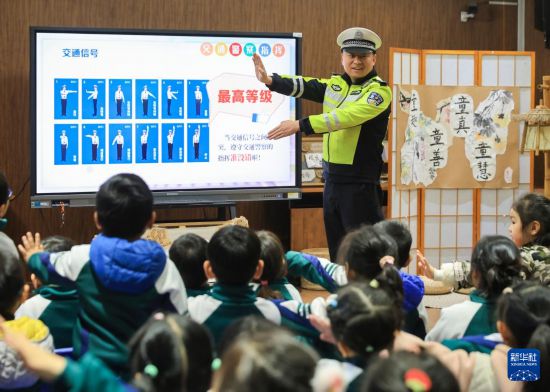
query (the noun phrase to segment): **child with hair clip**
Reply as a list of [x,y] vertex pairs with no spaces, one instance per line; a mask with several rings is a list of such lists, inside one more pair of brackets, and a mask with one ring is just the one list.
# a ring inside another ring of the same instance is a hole
[[313,392],[311,381],[314,375],[317,362],[319,358],[316,352],[308,346],[300,342],[293,336],[283,331],[273,331],[239,338],[225,352],[221,359],[221,366],[214,374],[213,379],[212,392]]
[[261,243],[261,253],[260,258],[264,263],[264,267],[262,275],[259,280],[260,284],[258,292],[258,296],[263,298],[270,299],[296,300],[302,302],[301,296],[299,292],[286,278],[287,272],[287,266],[285,258],[284,249],[280,240],[273,232],[262,230],[256,232]]
[[[455,374],[461,385],[461,389],[474,392],[509,391],[550,391],[550,380],[548,376],[550,372],[550,289],[535,282],[520,282],[514,286],[506,288],[498,301],[497,310],[497,328],[500,334],[502,343],[497,345],[491,353],[485,353],[475,352],[467,354],[462,350],[451,351],[446,347],[438,343],[428,342],[424,344],[425,349],[437,356]],[[541,377],[538,381],[522,382],[510,381],[507,373],[508,369],[507,356],[510,348],[535,349],[540,350],[540,373]]]
[[[377,357],[382,350],[392,350],[395,337],[399,332],[403,319],[403,315],[396,303],[393,294],[380,287],[377,280],[371,280],[370,283],[362,282],[351,283],[339,290],[336,296],[332,296],[328,303],[327,314],[329,320],[334,341],[343,359],[341,369],[343,376],[342,386],[348,391],[359,391],[363,381],[365,368],[368,368],[372,358]],[[335,361],[329,360],[321,360],[316,377],[315,383],[318,390],[322,390],[325,370]]]
[[188,233],[180,236],[173,242],[169,250],[169,258],[173,261],[181,276],[185,285],[188,297],[193,297],[207,293],[210,289],[203,267],[203,265],[207,258],[207,248],[208,242],[203,238],[193,233]]
[[[53,337],[55,348],[67,348],[72,347],[72,334],[79,310],[79,299],[77,291],[75,287],[70,285],[60,285],[52,284],[42,285],[38,278],[32,273],[31,279],[35,288],[33,292],[34,296],[25,301],[17,310],[15,314],[16,318],[27,316],[34,319],[39,319],[47,325]],[[46,252],[55,253],[70,251],[75,244],[71,239],[60,235],[46,237],[41,242],[43,248]]]
[[4,323],[0,324],[6,343],[18,353],[28,369],[36,374],[44,381],[55,383],[57,389],[74,391],[100,391],[119,392],[127,391],[166,392],[192,391],[205,392],[209,389],[211,374],[212,352],[211,338],[205,328],[186,317],[159,312],[153,315],[135,334],[129,342],[130,359],[132,378],[130,383],[126,384],[91,353],[86,353],[78,362],[44,351],[19,334],[14,332]]
[[[375,230],[383,232],[390,236],[396,245],[396,251],[393,257],[393,265],[397,270],[403,283],[404,296],[403,301],[403,308],[406,313],[413,312],[427,319],[427,314],[421,302],[424,294],[424,282],[417,276],[401,271],[401,268],[406,267],[410,261],[409,254],[412,241],[410,233],[406,227],[398,222],[392,221],[383,221],[373,226]],[[301,276],[312,282],[320,285],[328,291],[333,293],[340,287],[346,285],[349,281],[344,264],[346,260],[342,260],[340,249],[338,255],[338,263],[333,263],[328,260],[311,255],[293,251],[286,252],[286,256],[288,267],[288,275],[293,276]],[[358,244],[358,246],[366,246]]]
[[466,336],[490,334],[496,332],[496,325],[495,312],[496,302],[503,289],[509,286],[516,280],[520,280],[521,260],[519,250],[511,240],[502,236],[486,236],[479,241],[473,251],[471,259],[471,272],[472,280],[476,289],[469,296],[470,300],[441,309],[441,317],[430,332],[426,335],[426,340],[437,341],[441,342],[446,339],[456,339]]
[[416,354],[404,351],[393,352],[389,357],[381,358],[370,367],[367,373],[365,382],[362,389],[364,391],[377,392],[426,392],[430,391],[445,392],[460,392],[459,385],[455,377],[448,368],[441,363],[437,358],[424,352],[419,354]]
[[[511,221],[508,229],[511,239],[520,250],[523,269],[522,275],[527,279],[539,281],[546,286],[550,286],[550,200],[542,195],[534,193],[527,193],[514,202],[510,211],[510,217]],[[421,271],[427,277],[444,283],[456,289],[472,287],[470,272],[471,267],[469,261],[458,261],[451,263],[444,263],[439,270],[434,268],[424,256],[418,250],[417,259]]]

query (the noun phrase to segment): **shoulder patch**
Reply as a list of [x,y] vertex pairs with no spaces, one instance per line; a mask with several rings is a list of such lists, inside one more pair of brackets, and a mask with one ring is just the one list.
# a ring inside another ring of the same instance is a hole
[[331,85],[331,88],[335,91],[340,91],[343,89],[340,86],[336,85],[332,84],[334,85]]
[[368,95],[367,99],[367,103],[371,105],[377,106],[381,105],[384,101],[384,100],[381,95],[376,92],[372,92]]

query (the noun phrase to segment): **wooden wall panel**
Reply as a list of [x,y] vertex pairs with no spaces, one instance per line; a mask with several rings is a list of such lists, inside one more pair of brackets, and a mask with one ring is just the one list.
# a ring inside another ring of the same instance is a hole
[[[340,70],[340,60],[335,38],[342,29],[355,25],[370,27],[381,35],[384,44],[378,55],[377,67],[382,77],[388,78],[388,55],[390,46],[432,49],[463,49],[514,50],[516,43],[516,8],[481,5],[475,19],[466,23],[460,23],[459,14],[467,5],[468,0],[417,0],[412,2],[400,0],[160,0],[0,0],[0,165],[16,191],[22,190],[9,212],[8,234],[14,237],[27,230],[39,230],[47,235],[55,233],[69,235],[78,241],[88,241],[95,231],[91,222],[92,208],[66,209],[65,226],[61,229],[59,212],[55,210],[30,210],[28,180],[29,174],[29,26],[58,26],[235,31],[298,31],[303,33],[303,73],[308,75],[327,76]],[[289,219],[288,203],[282,202],[238,203],[237,213],[247,216],[253,228],[272,228],[288,243]],[[207,208],[165,210],[158,213],[162,219],[176,220],[197,219],[216,216],[216,210]],[[528,37],[536,38],[537,61],[548,64],[550,55],[542,50],[542,33],[529,32]],[[305,114],[319,112],[320,105],[308,103],[303,106]],[[527,0],[528,18],[526,25],[532,30],[529,15],[533,0]]]

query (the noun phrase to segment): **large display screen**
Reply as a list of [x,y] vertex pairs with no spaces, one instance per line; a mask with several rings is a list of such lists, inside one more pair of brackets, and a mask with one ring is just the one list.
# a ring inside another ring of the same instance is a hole
[[297,118],[300,114],[295,100],[272,92],[255,78],[252,55],[258,53],[269,71],[284,74],[299,74],[300,34],[213,33],[193,32],[78,30],[31,28],[31,96],[32,184],[31,207],[46,207],[59,200],[71,201],[75,205],[93,204],[93,197],[102,182],[116,173],[129,172],[140,175],[154,192],[156,203],[194,203],[239,200],[300,197],[300,141],[298,136],[272,141],[267,139],[267,132],[282,121]]

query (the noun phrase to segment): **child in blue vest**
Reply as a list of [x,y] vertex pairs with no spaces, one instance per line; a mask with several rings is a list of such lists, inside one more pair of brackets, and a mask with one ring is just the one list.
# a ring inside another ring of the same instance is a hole
[[154,242],[141,239],[141,235],[155,220],[152,194],[145,182],[138,176],[131,174],[118,174],[106,181],[97,192],[94,218],[97,228],[102,232],[95,237],[90,245],[75,246],[69,252],[53,253],[41,252],[39,233],[34,236],[30,233],[23,237],[19,249],[30,268],[44,284],[75,285],[80,299],[80,312],[73,331],[73,342],[74,352],[78,358],[88,351],[93,353],[118,374],[128,377],[128,358],[127,341],[155,310],[164,308],[182,313],[186,312],[186,297],[184,285],[174,263],[168,259],[162,247]]
[[442,309],[440,319],[427,335],[426,340],[442,342],[446,339],[455,339],[473,335],[486,335],[497,332],[495,311],[496,307],[496,302],[504,289],[520,278],[521,266],[521,258],[519,250],[511,240],[502,236],[486,236],[479,241],[473,251],[471,259],[471,275],[476,290],[470,294],[470,300]]
[[263,262],[260,258],[261,246],[258,236],[251,229],[240,226],[232,225],[221,228],[213,235],[207,247],[207,259],[204,263],[205,276],[209,279],[216,279],[216,283],[207,294],[189,298],[189,313],[194,320],[206,326],[212,334],[217,344],[226,328],[233,320],[249,315],[259,315],[279,324],[281,323],[281,316],[276,306],[271,302],[262,298],[257,298],[255,288],[250,284],[253,279],[260,279],[263,269]]
[[212,350],[211,338],[205,328],[186,317],[160,312],[153,315],[136,333],[129,342],[130,362],[132,380],[128,385],[119,378],[100,360],[89,352],[76,362],[42,350],[19,334],[15,333],[4,324],[0,324],[0,328],[5,335],[5,340],[20,356],[28,368],[45,381],[55,383],[55,390],[118,392],[157,391],[188,391],[205,392],[209,390],[211,378]]
[[[78,315],[79,307],[78,293],[75,287],[56,285],[42,285],[33,273],[32,278],[35,289],[33,292],[34,296],[25,301],[16,311],[15,316],[17,318],[24,316],[40,320],[47,325],[53,337],[55,348],[61,348],[72,347],[72,331]],[[74,242],[69,238],[61,236],[51,236],[42,240],[42,245],[45,251],[52,253],[68,251],[74,246]]]
[[169,250],[169,256],[179,271],[185,285],[188,297],[194,297],[200,295],[205,294],[210,290],[204,270],[203,265],[207,258],[206,253],[208,242],[203,238],[193,233],[188,233],[180,236],[173,242]]
[[263,230],[256,232],[261,242],[261,253],[260,257],[264,264],[263,273],[259,280],[260,284],[258,294],[259,297],[271,299],[296,300],[302,302],[301,296],[299,292],[287,279],[287,267],[284,255],[284,249],[279,238],[273,232]]

